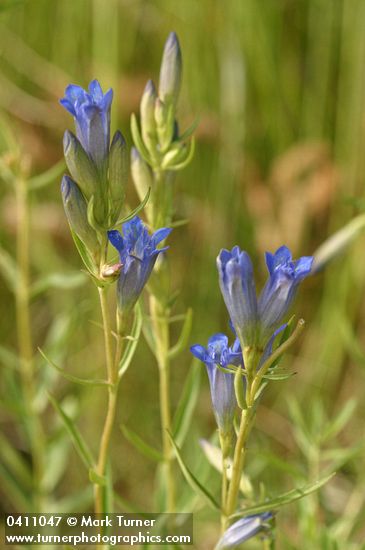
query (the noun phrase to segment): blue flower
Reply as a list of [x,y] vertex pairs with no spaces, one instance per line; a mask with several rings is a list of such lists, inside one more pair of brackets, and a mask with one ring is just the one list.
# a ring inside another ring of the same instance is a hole
[[278,326],[287,313],[293,301],[298,287],[300,283],[311,271],[313,261],[313,257],[303,257],[295,261],[292,260],[292,256],[290,250],[285,246],[281,246],[274,254],[266,253],[266,262],[269,273],[269,278],[259,298],[258,306],[259,312],[261,330],[263,335],[271,334],[274,329]]
[[222,250],[217,259],[217,264],[221,291],[235,330],[240,340],[245,346],[262,347],[266,345],[267,340],[280,325],[291,305],[300,282],[311,272],[313,257],[303,257],[293,262],[290,250],[284,246],[278,249],[274,254],[266,253],[266,261],[269,272],[269,278],[258,300],[256,294],[252,264],[248,254],[236,246],[230,251]]
[[258,318],[256,294],[252,262],[247,252],[241,250],[237,245],[230,251],[222,249],[217,259],[217,264],[219,275],[219,281],[222,294],[236,332],[240,339],[246,342],[254,343],[257,323]]
[[74,116],[77,136],[87,154],[91,157],[100,171],[105,172],[105,162],[108,156],[110,140],[110,111],[113,95],[112,89],[109,89],[104,95],[98,80],[94,80],[90,83],[88,92],[79,86],[71,84],[66,89],[64,98],[59,102]]
[[265,522],[273,518],[272,512],[266,512],[264,513],[248,516],[239,520],[230,526],[225,532],[216,545],[215,550],[227,550],[233,548],[235,548],[244,542],[253,537],[265,528]]
[[214,412],[219,429],[223,433],[231,433],[233,426],[233,420],[237,403],[236,401],[234,385],[234,374],[222,371],[216,366],[226,367],[233,365],[237,366],[243,363],[241,349],[237,338],[232,347],[228,347],[228,338],[224,334],[218,333],[211,337],[208,342],[207,349],[200,345],[193,345],[190,349],[193,355],[203,362],[206,366],[210,384],[212,403]]
[[121,267],[117,288],[118,306],[123,313],[128,311],[135,305],[151,273],[159,254],[167,249],[168,247],[157,249],[157,245],[166,238],[171,232],[171,228],[164,228],[157,230],[151,237],[139,216],[123,224],[122,229],[123,235],[116,230],[108,231],[108,237],[110,242],[119,252]]

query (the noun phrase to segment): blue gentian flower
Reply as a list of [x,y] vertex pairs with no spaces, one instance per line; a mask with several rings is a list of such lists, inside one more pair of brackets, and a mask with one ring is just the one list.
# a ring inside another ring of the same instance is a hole
[[110,112],[113,95],[112,89],[109,89],[104,95],[98,80],[93,80],[89,86],[88,92],[79,86],[71,84],[66,89],[64,98],[60,100],[61,104],[74,116],[77,136],[87,154],[91,157],[100,171],[105,171],[105,162],[108,156],[110,140]]
[[217,264],[221,291],[235,330],[241,341],[245,346],[262,348],[266,345],[267,340],[280,325],[291,305],[300,282],[310,273],[313,260],[313,257],[303,257],[293,262],[291,252],[287,247],[283,246],[273,254],[266,253],[266,261],[269,272],[269,278],[258,300],[257,299],[251,261],[247,253],[236,246],[231,251],[222,250],[217,259]]
[[117,288],[118,306],[123,313],[128,311],[135,305],[151,273],[159,254],[167,249],[168,247],[157,249],[157,245],[165,239],[171,232],[171,228],[164,228],[157,230],[151,237],[140,218],[136,216],[131,220],[123,224],[122,229],[122,234],[115,230],[108,231],[108,237],[110,242],[119,252],[121,267]]
[[206,348],[200,345],[193,345],[190,349],[193,355],[205,364],[207,369],[210,385],[212,403],[214,412],[219,429],[223,434],[232,432],[234,414],[237,405],[234,386],[234,374],[222,371],[216,366],[226,367],[233,365],[237,366],[243,363],[241,348],[237,338],[232,347],[228,347],[228,337],[223,334],[219,333],[212,336],[209,340]]
[[223,297],[237,335],[245,342],[253,343],[257,324],[257,302],[252,262],[247,252],[241,250],[237,245],[230,251],[223,249],[220,253],[217,259],[220,286]]
[[265,522],[273,518],[272,512],[266,512],[264,513],[248,516],[239,520],[230,526],[225,532],[216,545],[215,550],[227,550],[233,548],[235,548],[244,542],[256,535],[265,528]]
[[266,262],[269,273],[269,278],[259,298],[258,305],[261,330],[264,335],[271,334],[287,313],[293,301],[298,287],[300,283],[311,271],[313,261],[313,257],[303,257],[293,262],[291,251],[285,246],[281,246],[274,254],[266,253]]

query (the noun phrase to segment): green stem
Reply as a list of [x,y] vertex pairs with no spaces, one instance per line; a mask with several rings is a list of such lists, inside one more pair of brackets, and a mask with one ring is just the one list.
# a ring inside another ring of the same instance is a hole
[[246,444],[251,428],[254,415],[254,411],[252,407],[242,410],[239,431],[234,452],[231,481],[229,487],[227,499],[226,514],[227,517],[234,513],[237,502],[241,478],[245,457]]
[[16,181],[17,221],[18,219],[16,252],[18,272],[16,292],[16,315],[17,335],[20,363],[21,380],[26,418],[33,468],[33,484],[35,512],[41,512],[43,508],[43,498],[42,481],[44,473],[44,434],[41,422],[35,405],[36,391],[36,384],[34,376],[33,344],[31,330],[29,288],[30,284],[29,261],[29,204],[26,180],[21,174]]
[[221,501],[221,527],[222,535],[226,528],[227,517],[226,512],[227,489],[228,489],[227,466],[227,462],[225,457],[222,457],[222,478]]
[[[118,385],[118,372],[117,365],[113,359],[113,351],[111,325],[106,290],[104,287],[98,287],[103,323],[105,345],[106,365],[109,385],[108,390],[108,403],[106,416],[99,449],[99,454],[96,469],[98,476],[105,477],[106,468],[111,436],[116,412]],[[95,483],[94,488],[95,513],[100,513],[107,512],[104,508],[103,498],[104,494],[104,489],[102,485]]]
[[167,512],[172,513],[175,511],[175,485],[173,469],[173,450],[168,434],[171,430],[170,391],[170,366],[168,354],[169,348],[169,327],[166,321],[166,313],[160,305],[155,297],[151,295],[150,300],[150,309],[156,345],[156,357],[158,362],[160,383],[159,388],[160,410],[164,463],[166,470],[167,502]]

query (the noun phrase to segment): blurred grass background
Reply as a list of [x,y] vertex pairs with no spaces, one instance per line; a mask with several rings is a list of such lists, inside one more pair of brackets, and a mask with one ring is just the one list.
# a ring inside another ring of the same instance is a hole
[[[325,238],[365,208],[365,2],[361,0],[207,0],[174,2],[170,0],[1,0],[0,9],[0,110],[30,162],[32,175],[44,171],[62,158],[62,134],[73,122],[57,102],[69,82],[84,86],[97,77],[105,89],[114,87],[112,124],[122,130],[130,146],[129,116],[137,110],[146,79],[157,78],[163,44],[170,30],[177,31],[183,51],[184,75],[179,114],[187,127],[198,116],[196,157],[176,182],[176,219],[189,218],[191,223],[174,231],[169,254],[176,287],[181,289],[176,311],[194,307],[194,324],[190,343],[204,343],[213,332],[227,331],[227,317],[218,288],[215,259],[220,248],[238,244],[252,254],[261,284],[265,276],[263,253],[286,243],[297,256],[311,254]],[[338,446],[355,451],[339,463],[337,479],[322,491],[319,525],[347,519],[345,526],[339,527],[345,549],[363,540],[365,477],[362,466],[365,456],[360,444],[364,439],[365,392],[364,243],[363,237],[342,257],[303,286],[295,310],[308,321],[305,336],[286,363],[297,373],[291,380],[272,384],[266,394],[249,451],[249,471],[256,479],[263,480],[274,494],[292,487],[296,477],[287,465],[292,462],[304,477],[314,475],[308,458],[298,444],[287,398],[296,399],[314,434],[324,429],[325,417],[333,418],[353,396],[359,401],[346,430],[340,431]],[[98,374],[103,367],[103,350],[96,297],[89,282],[74,290],[51,289],[35,298],[32,304],[34,345],[44,347],[50,329],[57,341],[59,362],[74,375]],[[50,272],[78,271],[81,266],[66,225],[57,181],[33,194],[31,239],[32,273],[34,280]],[[143,341],[121,389],[120,419],[152,443],[160,441],[157,393],[157,371],[148,348]],[[113,455],[120,494],[141,509],[151,508],[155,466],[137,453],[115,428]],[[104,396],[99,389],[84,391],[58,379],[54,392],[60,397],[67,395],[71,407],[78,405],[79,426],[89,441],[97,443],[104,412]],[[202,458],[196,444],[199,437],[209,437],[215,428],[205,375],[186,454],[188,461],[196,471]],[[0,185],[0,222],[1,246],[12,254],[16,225],[16,213],[12,189]],[[298,532],[312,529],[297,520],[311,515],[294,505],[280,514],[281,548],[301,548]],[[15,348],[13,299],[4,282],[0,280],[2,344]],[[58,499],[88,482],[73,450],[62,482],[55,490]],[[191,360],[188,352],[175,363],[172,375],[172,393],[176,403]],[[22,441],[9,408],[1,407],[0,416],[3,431],[17,448],[22,448]],[[208,531],[218,532],[209,515],[208,522],[199,524],[200,548],[210,548]],[[46,409],[45,426],[56,424],[52,410]],[[131,183],[128,192],[130,204],[138,204]],[[5,490],[2,499],[4,511],[11,508]],[[304,506],[317,510],[311,499]],[[7,393],[5,376],[0,384]]]

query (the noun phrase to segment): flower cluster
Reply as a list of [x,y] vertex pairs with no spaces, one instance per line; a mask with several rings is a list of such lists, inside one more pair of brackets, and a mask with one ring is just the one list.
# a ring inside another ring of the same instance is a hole
[[[64,153],[67,166],[71,175],[64,178],[61,189],[66,214],[72,231],[82,243],[91,259],[91,263],[97,265],[101,254],[101,244],[104,240],[105,231],[112,228],[120,219],[124,200],[124,191],[128,176],[128,155],[125,141],[121,133],[117,130],[110,145],[110,113],[113,94],[111,89],[104,94],[98,81],[94,80],[90,83],[88,92],[79,86],[70,84],[66,89],[65,96],[60,102],[74,116],[76,135],[67,130],[64,136]],[[95,237],[90,248],[90,239],[84,236],[93,232]]]
[[[222,250],[217,259],[220,286],[233,327],[237,337],[232,347],[229,347],[228,338],[221,333],[210,337],[207,348],[197,345],[191,346],[191,352],[206,365],[210,383],[213,408],[220,433],[229,433],[232,429],[237,400],[236,395],[237,388],[234,384],[234,367],[245,367],[242,349],[248,347],[258,350],[258,358],[254,367],[259,369],[271,355],[275,338],[287,325],[283,322],[292,302],[299,284],[310,272],[313,259],[305,256],[294,262],[288,247],[280,247],[274,254],[266,253],[266,261],[269,273],[269,277],[259,298],[257,299],[251,259],[247,253],[236,246],[230,251]],[[220,369],[232,366],[231,372]]]
[[262,349],[274,331],[279,327],[290,308],[300,283],[311,271],[313,257],[303,257],[293,262],[290,250],[285,246],[280,247],[274,254],[266,253],[266,262],[269,273],[269,277],[259,297],[257,299],[251,259],[246,252],[235,246],[232,251],[222,250],[217,259],[220,287],[228,312],[241,343],[245,347],[257,347]]
[[[194,151],[194,140],[187,140],[195,128],[192,127],[180,136],[176,115],[177,103],[181,86],[182,72],[182,59],[179,41],[175,33],[171,32],[165,44],[161,65],[158,88],[156,88],[152,80],[147,81],[142,97],[140,107],[140,124],[133,113],[131,120],[131,130],[135,147],[132,151],[132,173],[137,192],[142,200],[149,187],[154,188],[156,173],[170,172],[180,170],[190,162]],[[150,223],[156,227],[156,221],[151,216]],[[164,207],[160,203],[159,208]],[[147,217],[149,213],[147,208]]]

